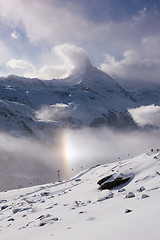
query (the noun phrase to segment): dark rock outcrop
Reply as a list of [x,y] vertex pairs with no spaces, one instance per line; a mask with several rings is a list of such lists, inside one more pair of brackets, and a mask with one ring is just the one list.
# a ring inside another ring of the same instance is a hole
[[129,181],[132,178],[129,176],[123,176],[123,174],[118,175],[120,176],[115,177],[114,175],[110,175],[103,178],[96,183],[101,186],[98,188],[101,190],[110,189],[114,188]]
[[108,176],[107,176],[103,178],[97,182],[98,185],[102,185],[105,181],[112,177],[114,175],[110,175]]

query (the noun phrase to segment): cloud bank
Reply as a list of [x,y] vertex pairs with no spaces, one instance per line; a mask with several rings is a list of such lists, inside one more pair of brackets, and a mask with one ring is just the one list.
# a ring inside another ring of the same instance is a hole
[[33,138],[17,137],[12,136],[1,132],[0,137],[0,152],[1,156],[0,161],[0,177],[1,181],[0,184],[0,191],[8,189],[31,186],[39,184],[43,184],[49,182],[58,180],[57,175],[57,170],[63,170],[61,175],[62,179],[67,177],[62,153],[58,145],[58,139],[57,142],[57,146],[54,141],[50,142],[44,142]]
[[142,106],[138,108],[128,110],[131,115],[136,123],[137,123],[141,126],[150,125],[158,127],[160,127],[160,106],[155,106],[153,103],[152,105],[146,106]]
[[0,152],[1,156],[0,161],[0,176],[1,180],[0,185],[0,191],[15,188],[24,187],[56,181],[58,180],[57,171],[60,170],[60,174],[61,180],[66,179],[87,168],[95,165],[119,161],[130,158],[145,152],[149,152],[151,148],[158,149],[159,147],[160,130],[144,131],[120,132],[114,131],[108,128],[102,128],[96,129],[92,128],[74,129],[66,129],[64,128],[59,130],[51,138],[51,132],[49,137],[45,134],[45,140],[40,140],[32,138],[18,137],[11,136],[1,132],[0,137]]
[[105,72],[112,76],[113,78],[117,80],[123,85],[138,85],[142,87],[146,84],[150,85],[155,84],[155,83],[160,84],[160,67],[159,69],[160,63],[160,57],[155,58],[143,57],[136,51],[134,50],[128,50],[130,51],[125,51],[123,55],[123,59],[119,60],[119,61],[114,58],[114,56],[111,56],[106,54],[105,57],[105,63],[101,64],[101,65],[100,69]]

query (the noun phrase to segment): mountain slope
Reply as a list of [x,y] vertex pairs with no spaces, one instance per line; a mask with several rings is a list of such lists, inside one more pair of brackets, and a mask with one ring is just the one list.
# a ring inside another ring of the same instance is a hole
[[158,86],[154,87],[154,86],[151,88],[145,88],[137,90],[133,90],[132,89],[131,94],[136,100],[138,105],[143,105],[145,106],[153,104],[158,105],[160,105],[160,87]]
[[[73,178],[66,181],[23,189],[9,191],[0,193],[0,224],[1,240],[7,240],[11,238],[17,239],[50,239],[54,238],[58,240],[67,239],[85,239],[102,240],[107,238],[114,239],[134,240],[139,239],[143,240],[150,239],[159,239],[159,228],[158,226],[160,218],[159,198],[160,196],[160,155],[158,150],[140,155],[134,158],[115,163],[108,164],[100,166],[96,166],[82,172]],[[109,190],[99,191],[97,182],[103,178],[110,175],[117,176],[132,176],[130,181],[124,184]]]
[[[131,117],[127,112],[127,109],[136,107],[136,103],[132,96],[105,73],[90,65],[87,65],[85,70],[83,73],[76,75],[75,73],[65,79],[55,79],[47,81],[36,79],[31,79],[15,76],[9,76],[6,78],[0,78],[0,92],[1,100],[0,104],[1,124],[1,130],[6,129],[10,131],[16,130],[26,134],[28,127],[28,132],[37,135],[37,133],[40,129],[51,128],[59,126],[68,126],[72,127],[110,125],[114,127],[122,127],[133,126],[135,125]],[[9,111],[8,107],[13,114],[14,115],[8,113],[10,116],[8,125],[7,121],[7,116],[3,121],[3,116]]]

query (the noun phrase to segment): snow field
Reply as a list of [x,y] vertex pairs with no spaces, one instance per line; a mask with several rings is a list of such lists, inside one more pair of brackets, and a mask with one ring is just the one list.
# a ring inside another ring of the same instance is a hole
[[[94,239],[104,239],[108,238],[113,239],[133,240],[138,239],[144,240],[159,239],[160,235],[158,226],[160,218],[160,205],[159,201],[160,195],[160,156],[159,152],[155,151],[140,155],[134,158],[118,162],[90,168],[69,180],[57,183],[52,183],[41,186],[37,186],[28,188],[9,191],[0,193],[0,232],[1,240],[8,240],[12,238],[17,240],[22,239],[54,239],[59,240],[64,239],[83,239],[87,240]],[[111,174],[131,174],[134,176],[129,182],[109,190],[99,191],[97,182],[104,177]]]

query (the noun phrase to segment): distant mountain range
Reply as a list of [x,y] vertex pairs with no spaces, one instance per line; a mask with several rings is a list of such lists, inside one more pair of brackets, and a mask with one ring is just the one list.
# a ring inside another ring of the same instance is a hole
[[160,89],[152,90],[148,89],[129,92],[123,88],[107,74],[89,64],[88,64],[83,73],[78,74],[74,73],[66,79],[60,79],[46,80],[32,79],[11,75],[0,78],[0,130],[16,135],[32,135],[39,136],[50,129],[54,129],[58,127],[77,127],[90,126],[94,127],[103,126],[108,126],[116,128],[125,128],[136,127],[136,124],[128,112],[128,108],[135,108],[141,105],[158,104],[160,103]]

